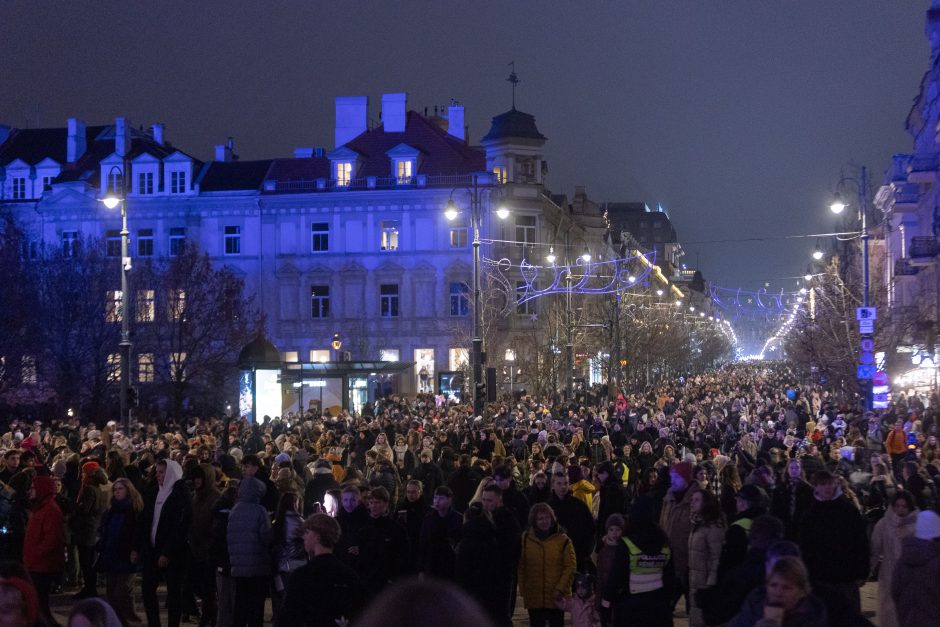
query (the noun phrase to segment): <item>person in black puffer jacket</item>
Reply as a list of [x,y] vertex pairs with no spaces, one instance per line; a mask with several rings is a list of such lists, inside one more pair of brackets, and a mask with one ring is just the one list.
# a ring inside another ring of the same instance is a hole
[[275,573],[272,592],[272,608],[275,624],[277,620],[288,578],[292,572],[307,563],[307,554],[304,548],[304,520],[299,513],[300,500],[294,492],[286,492],[281,497],[272,530],[272,554]]
[[134,550],[135,531],[138,519],[143,509],[143,499],[128,478],[118,478],[113,482],[110,506],[102,516],[99,531],[97,570],[105,574],[106,578],[107,599],[124,624],[140,623],[134,604],[134,588],[137,565],[131,558],[131,554]]
[[234,581],[231,576],[231,565],[228,551],[227,536],[228,518],[237,497],[238,486],[239,480],[230,480],[213,507],[211,536],[209,552],[211,564],[216,573],[215,577],[217,610],[216,625],[231,625],[234,619]]

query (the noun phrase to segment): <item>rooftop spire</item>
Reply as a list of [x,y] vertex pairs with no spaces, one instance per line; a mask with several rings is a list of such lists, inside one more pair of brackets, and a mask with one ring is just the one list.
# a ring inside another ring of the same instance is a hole
[[512,87],[512,110],[515,110],[515,91],[516,87],[520,82],[515,72],[514,67],[514,60],[508,64],[511,68],[511,72],[509,76],[506,80],[511,83]]

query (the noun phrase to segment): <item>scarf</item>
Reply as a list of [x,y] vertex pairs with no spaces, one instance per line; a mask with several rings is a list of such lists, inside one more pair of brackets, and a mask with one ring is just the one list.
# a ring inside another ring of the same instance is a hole
[[166,472],[163,484],[159,489],[156,498],[150,536],[151,544],[155,545],[157,531],[163,507],[170,495],[176,482],[182,478],[182,469],[178,462],[168,459],[166,462]]

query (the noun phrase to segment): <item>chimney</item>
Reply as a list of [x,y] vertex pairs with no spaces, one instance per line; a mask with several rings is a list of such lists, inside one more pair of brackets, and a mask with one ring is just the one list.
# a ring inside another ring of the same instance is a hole
[[293,152],[294,158],[312,158],[313,156],[314,150],[311,146],[306,148],[295,148]]
[[232,137],[229,137],[224,145],[215,145],[215,161],[224,162],[229,162],[236,161],[237,157],[234,153],[234,142]]
[[119,117],[115,119],[115,153],[120,157],[126,157],[131,148],[132,144],[130,131],[130,127],[124,117]]
[[335,97],[335,147],[339,147],[344,145],[367,130],[368,96],[355,96],[353,97]]
[[453,105],[448,107],[448,117],[447,115],[448,125],[447,130],[448,134],[462,141],[466,141],[465,114],[463,105]]
[[388,133],[393,132],[405,132],[406,126],[407,93],[393,93],[391,94],[383,94],[382,99],[382,110],[381,115],[384,127],[384,132]]
[[151,129],[154,142],[162,146],[164,145],[165,124],[161,123],[157,123],[152,125]]
[[67,152],[67,163],[74,163],[78,161],[86,151],[86,126],[85,122],[76,118],[68,118],[68,125]]

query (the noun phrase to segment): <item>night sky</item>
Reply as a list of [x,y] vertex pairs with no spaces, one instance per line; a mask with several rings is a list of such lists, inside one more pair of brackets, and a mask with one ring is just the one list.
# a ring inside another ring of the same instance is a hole
[[[333,98],[338,95],[367,95],[376,121],[383,92],[408,91],[410,108],[420,111],[456,99],[466,106],[471,142],[487,132],[490,118],[510,107],[509,61],[515,61],[518,75],[517,108],[534,114],[547,142],[550,190],[570,194],[581,183],[595,200],[662,202],[668,210],[684,243],[833,231],[827,202],[845,164],[867,164],[879,182],[894,153],[911,150],[904,123],[930,57],[923,24],[928,1],[833,0],[689,2],[638,1],[400,2],[180,2],[154,2],[4,2],[0,30],[0,122],[17,126],[63,126],[70,115],[101,125],[122,114],[136,125],[166,122],[168,141],[200,158],[210,159],[215,145],[232,135],[242,160],[290,155],[296,146],[333,145]],[[697,252],[706,278],[728,286],[755,288],[768,279],[776,289],[796,286],[779,278],[803,274],[814,240],[686,244],[686,262],[693,266]]]

